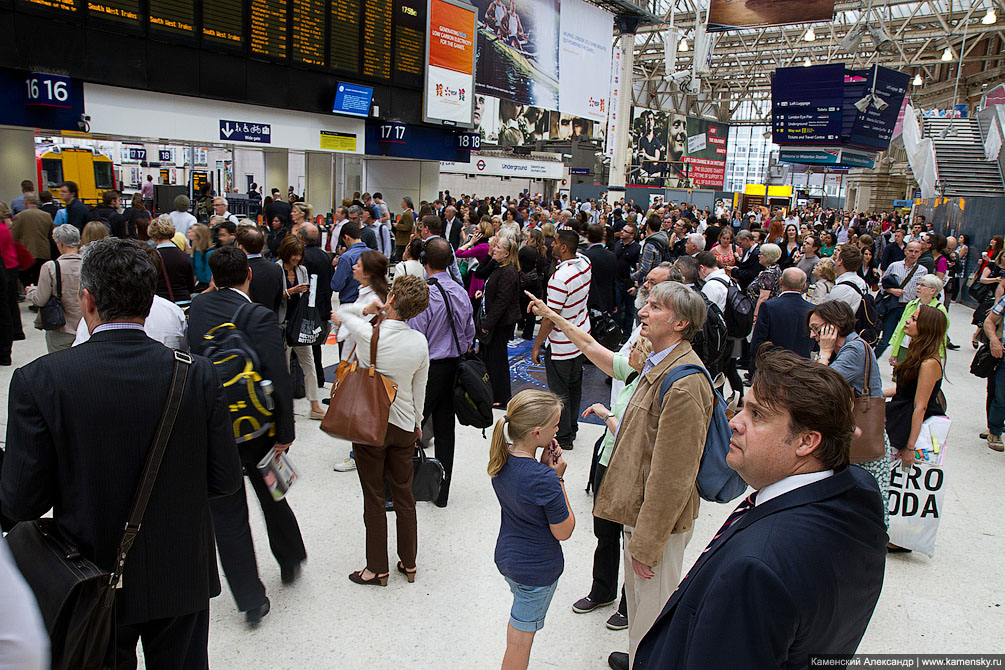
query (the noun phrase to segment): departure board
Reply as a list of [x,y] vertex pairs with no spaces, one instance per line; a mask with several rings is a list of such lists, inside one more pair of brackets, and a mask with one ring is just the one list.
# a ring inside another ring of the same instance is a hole
[[81,8],[81,4],[80,0],[19,0],[16,4],[18,8],[43,12],[49,15],[72,17],[79,16]]
[[393,76],[394,82],[411,86],[421,86],[423,81],[426,13],[426,0],[396,0],[394,7],[395,14],[394,21],[395,26],[394,41]]
[[249,44],[252,53],[279,59],[285,58],[287,54],[287,0],[250,0],[250,29]]
[[360,70],[360,38],[361,0],[330,0],[331,23],[330,27],[329,68],[336,71],[358,74]]
[[392,43],[393,33],[392,29],[393,11],[391,4],[388,0],[363,0],[364,15],[363,19],[362,62],[362,73],[364,77],[387,81],[391,79]]
[[102,0],[98,1],[88,1],[87,6],[90,17],[104,19],[114,22],[119,25],[124,25],[136,31],[142,30],[140,7],[139,0]]
[[151,31],[160,33],[193,38],[195,37],[195,18],[194,0],[149,0],[149,19]]
[[326,2],[319,0],[291,0],[292,10],[292,19],[291,60],[296,64],[324,67],[326,63],[325,54],[325,37],[326,21],[325,10]]
[[239,0],[212,0],[203,2],[202,23],[202,35],[205,43],[215,45],[225,45],[240,48],[244,45],[243,32],[243,2]]

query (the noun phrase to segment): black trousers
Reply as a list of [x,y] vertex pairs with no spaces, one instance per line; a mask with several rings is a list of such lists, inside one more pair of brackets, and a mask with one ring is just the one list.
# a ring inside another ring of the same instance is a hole
[[185,616],[150,621],[138,624],[118,625],[116,629],[115,666],[116,670],[133,670],[137,667],[136,648],[138,641],[142,639],[146,669],[151,670],[204,670],[208,668],[208,650],[209,612],[208,608]]
[[14,308],[17,312],[20,324],[20,312],[17,301],[17,276],[15,272],[6,270],[0,262],[0,359],[6,362],[10,361],[11,356],[13,335],[12,312],[9,303],[11,299],[11,294],[8,288],[13,285],[13,302]]
[[26,270],[19,271],[19,275],[22,283],[25,287],[33,285],[37,285],[42,265],[49,260],[47,259],[36,259],[31,267]]
[[[265,589],[259,578],[257,565],[248,517],[248,507],[244,485],[232,495],[210,500],[222,568],[239,610],[247,611],[263,605],[265,598]],[[273,445],[272,438],[252,440],[240,446],[241,458],[246,473],[258,498],[265,519],[271,550],[281,568],[295,566],[306,559],[306,551],[296,517],[286,500],[274,501],[256,467],[258,462]]]
[[6,269],[6,289],[7,305],[10,316],[10,330],[12,340],[24,340],[25,336],[23,330],[20,308],[18,298],[18,285],[19,271],[15,268]]
[[322,360],[322,351],[321,344],[316,344],[312,346],[313,359],[315,367],[318,388],[324,388],[325,380],[324,366]]
[[578,432],[578,420],[580,409],[582,393],[583,368],[585,356],[581,354],[571,359],[552,359],[549,347],[544,353],[547,384],[550,391],[560,396],[563,401],[563,408],[560,419],[558,432],[556,438],[561,445],[573,444]]
[[511,399],[511,378],[508,357],[508,342],[514,336],[515,324],[496,326],[488,344],[481,346],[480,355],[488,371],[493,391],[493,402],[505,405]]
[[[594,553],[593,574],[593,581],[589,596],[592,600],[607,603],[617,598],[621,549],[622,525],[599,517],[593,516],[593,523],[594,534],[597,540],[597,546]],[[594,492],[598,491],[607,469],[604,465],[597,464],[594,480]]]
[[441,488],[438,503],[447,504],[454,460],[456,419],[453,404],[453,394],[458,366],[460,359],[455,357],[430,361],[425,398],[423,425],[431,418],[436,457],[443,465],[446,476]]

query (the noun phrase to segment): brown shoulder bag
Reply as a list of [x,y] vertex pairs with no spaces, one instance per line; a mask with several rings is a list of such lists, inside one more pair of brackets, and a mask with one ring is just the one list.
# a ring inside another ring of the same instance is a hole
[[855,399],[853,411],[855,422],[861,433],[857,438],[853,438],[850,451],[850,463],[862,463],[877,460],[883,456],[885,447],[884,437],[885,423],[885,407],[886,401],[884,397],[875,397],[871,395],[870,383],[873,357],[867,344],[863,340],[863,345],[866,349],[865,372],[863,388],[863,394]]
[[390,407],[396,397],[397,385],[388,378],[376,371],[380,318],[374,320],[370,348],[370,368],[359,366],[358,358],[350,363],[345,361],[340,362],[332,389],[329,407],[321,424],[321,429],[330,435],[355,443],[374,446],[383,445],[386,437]]

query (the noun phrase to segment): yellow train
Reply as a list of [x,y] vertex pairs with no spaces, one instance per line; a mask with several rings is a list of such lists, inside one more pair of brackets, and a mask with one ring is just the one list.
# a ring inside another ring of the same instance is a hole
[[49,145],[37,150],[37,176],[40,189],[49,190],[54,198],[59,199],[59,184],[65,181],[74,181],[78,186],[80,200],[89,205],[100,204],[103,191],[115,188],[115,175],[114,164],[111,158],[88,147]]

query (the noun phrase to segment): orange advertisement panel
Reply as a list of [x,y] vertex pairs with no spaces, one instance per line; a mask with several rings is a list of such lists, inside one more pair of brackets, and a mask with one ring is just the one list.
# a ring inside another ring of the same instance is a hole
[[469,75],[473,74],[476,29],[475,24],[476,17],[474,8],[469,9],[441,0],[430,0],[429,11],[429,65],[443,68]]

